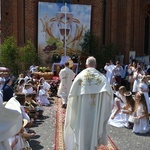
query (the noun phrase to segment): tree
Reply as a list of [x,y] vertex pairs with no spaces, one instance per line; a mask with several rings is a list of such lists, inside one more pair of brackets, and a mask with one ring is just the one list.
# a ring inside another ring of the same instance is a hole
[[19,57],[21,64],[23,70],[27,70],[31,65],[37,63],[38,59],[38,57],[36,49],[34,46],[34,45],[31,40],[28,40],[26,45],[20,49],[19,55],[20,53],[20,59]]
[[83,40],[80,44],[82,49],[82,52],[80,58],[80,65],[81,63],[80,67],[81,71],[85,66],[85,62],[87,58],[89,55],[92,56],[93,56],[97,59],[99,58],[97,56],[98,52],[98,46],[99,48],[98,43],[98,38],[95,36],[94,35],[92,32],[91,33],[89,29],[83,36]]
[[10,37],[6,37],[8,38],[4,39],[4,43],[0,46],[1,48],[1,52],[0,59],[1,65],[6,67],[10,69],[11,73],[16,74],[17,74],[18,68],[18,63],[17,61],[19,53],[18,52],[18,48],[15,40],[12,36]]
[[116,57],[117,54],[118,56],[118,49],[116,45],[112,43],[110,44],[106,44],[108,45],[101,46],[100,51],[100,57],[101,55],[100,59],[102,63],[103,67],[106,63],[106,62],[110,62],[108,61],[113,60],[115,61]]
[[83,37],[83,42],[80,43],[82,44],[80,44],[82,48],[82,51],[87,54],[90,55],[96,54],[95,53],[95,48],[96,50],[98,45],[98,41],[96,37],[95,35],[94,37],[94,34],[88,30],[87,33],[86,31]]
[[100,38],[96,37],[92,32],[88,31],[84,34],[83,38],[83,42],[80,44],[82,48],[82,52],[88,55],[94,56],[96,58],[98,67],[101,67],[105,65],[105,63],[112,59],[113,60],[115,60],[115,56],[118,55],[117,46],[115,46],[115,45],[111,43],[112,44],[102,45],[100,43]]
[[0,61],[2,65],[10,69],[10,71],[12,74],[17,76],[20,73],[26,71],[29,67],[31,65],[35,63],[38,63],[39,59],[38,60],[38,55],[34,46],[34,45],[31,40],[28,40],[26,45],[23,47],[22,48],[18,47],[17,48],[16,40],[15,42],[14,37],[10,36],[12,37],[7,37],[4,41],[4,43],[0,45],[1,49]]

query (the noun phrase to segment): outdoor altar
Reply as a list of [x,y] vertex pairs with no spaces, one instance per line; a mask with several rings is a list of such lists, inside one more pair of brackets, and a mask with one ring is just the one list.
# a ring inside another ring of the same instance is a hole
[[52,72],[54,73],[56,69],[56,74],[58,74],[58,71],[59,73],[61,67],[64,66],[65,62],[69,61],[70,64],[71,62],[71,67],[76,74],[78,74],[78,70],[79,64],[76,62],[77,63],[73,62],[73,60],[68,56],[62,56],[60,62],[54,62],[52,65]]

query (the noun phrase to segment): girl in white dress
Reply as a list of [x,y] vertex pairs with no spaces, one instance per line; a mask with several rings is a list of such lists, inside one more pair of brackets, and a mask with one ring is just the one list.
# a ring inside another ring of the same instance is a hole
[[135,117],[136,121],[134,122],[133,131],[135,133],[144,134],[148,132],[149,130],[148,115],[147,105],[146,102],[145,97],[143,93],[137,92],[135,95],[135,101],[136,103],[135,108],[135,112],[136,116]]
[[43,88],[43,85],[39,85],[38,92],[38,94],[39,98],[38,98],[41,104],[46,106],[50,105],[50,101],[48,100],[47,93]]
[[139,91],[144,94],[146,100],[148,111],[149,115],[150,113],[150,107],[149,94],[148,95],[149,90],[148,85],[147,86],[148,81],[147,77],[144,75],[141,80],[141,81],[139,85],[140,90]]
[[21,93],[23,92],[25,81],[24,79],[20,79],[18,82],[17,89],[16,87],[16,92]]
[[109,121],[108,119],[108,124],[109,124],[116,127],[124,127],[124,123],[127,122],[126,114],[121,112],[121,110],[126,104],[126,96],[125,98],[124,94],[126,91],[126,90],[125,86],[121,86],[119,89],[119,94],[117,94],[114,100],[114,104],[112,112]]
[[33,93],[33,91],[34,91],[31,83],[25,83],[23,89],[22,88],[22,93],[26,94],[29,93]]
[[39,84],[42,85],[43,85],[43,89],[45,90],[48,97],[49,97],[49,93],[51,86],[44,78],[45,77],[41,77],[39,81]]
[[133,76],[134,80],[132,92],[135,93],[139,91],[139,84],[141,79],[144,74],[144,71],[143,73],[140,67],[139,67],[138,66],[137,71],[134,72]]
[[126,97],[126,105],[123,107],[121,111],[123,112],[121,113],[125,113],[128,121],[127,120],[126,124],[123,125],[128,128],[133,128],[133,123],[132,123],[128,120],[130,115],[132,115],[133,111],[134,113],[135,105],[135,100],[134,100],[131,92],[127,92],[124,94]]

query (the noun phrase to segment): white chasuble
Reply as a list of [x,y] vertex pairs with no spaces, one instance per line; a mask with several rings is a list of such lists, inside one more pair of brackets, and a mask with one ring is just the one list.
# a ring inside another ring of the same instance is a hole
[[66,67],[63,69],[62,68],[59,74],[60,80],[61,80],[58,90],[58,94],[57,92],[58,96],[59,96],[62,97],[60,96],[68,97],[69,91],[71,87],[72,83],[73,78],[74,80],[75,74],[70,68]]
[[71,87],[68,98],[68,103],[67,107],[65,124],[64,129],[64,140],[66,148],[66,150],[94,150],[101,144],[107,145],[107,122],[110,116],[113,102],[113,93],[111,87],[106,78],[106,77],[94,68],[87,68],[77,75]]

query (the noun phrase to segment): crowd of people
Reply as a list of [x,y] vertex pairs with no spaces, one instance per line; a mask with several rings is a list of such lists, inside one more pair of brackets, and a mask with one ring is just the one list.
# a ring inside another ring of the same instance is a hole
[[[0,134],[5,131],[7,136],[1,136],[0,141],[0,149],[16,150],[21,149],[26,147],[30,147],[28,140],[36,134],[34,133],[30,133],[30,128],[34,125],[34,121],[43,114],[43,106],[50,106],[52,102],[50,95],[59,96],[62,101],[62,109],[66,109],[66,115],[64,129],[64,137],[65,147],[69,150],[76,148],[79,149],[92,149],[97,147],[102,144],[107,145],[107,125],[109,124],[116,127],[125,127],[133,130],[134,133],[139,134],[144,134],[150,132],[149,117],[150,113],[149,86],[149,71],[143,63],[137,63],[135,59],[130,64],[122,66],[118,60],[115,65],[112,60],[104,66],[104,72],[101,72],[96,69],[96,59],[92,56],[87,58],[86,63],[86,68],[76,75],[70,67],[69,69],[69,62],[66,62],[59,74],[60,83],[56,81],[58,83],[54,88],[54,83],[46,81],[43,76],[37,80],[34,76],[35,67],[31,66],[29,71],[27,71],[26,75],[20,74],[15,82],[13,77],[0,75],[0,96],[1,108],[7,113],[0,115],[0,123],[7,124],[8,120],[10,121],[11,126],[15,126],[18,128],[12,131],[9,125],[3,128],[5,129],[0,129]],[[13,120],[9,120],[11,118],[8,117],[10,113],[14,116]],[[11,105],[15,106],[15,108],[11,109]],[[13,121],[18,119],[17,123]]]
[[[2,112],[3,111],[0,116],[0,124],[1,128],[2,126],[4,127],[0,129],[0,149],[3,150],[11,150],[28,149],[26,148],[31,149],[29,141],[35,134],[33,130],[31,130],[31,126],[32,128],[37,118],[42,117],[44,111],[43,106],[49,106],[54,102],[51,96],[52,92],[51,91],[51,87],[54,83],[53,82],[55,81],[46,81],[43,76],[39,79],[36,79],[31,71],[26,71],[28,72],[24,75],[25,74],[20,74],[16,80],[15,80],[13,76],[9,76],[9,75],[5,73],[1,73],[0,80],[1,89],[0,90],[0,100],[1,106],[0,111]],[[3,134],[7,134],[3,136],[2,137]]]
[[[94,57],[89,57],[86,61],[86,68],[77,75],[74,79],[70,90],[67,99],[67,107],[65,124],[64,129],[64,135],[65,147],[70,150],[75,149],[93,149],[102,144],[107,145],[107,125],[109,124],[116,127],[124,127],[132,129],[133,133],[138,134],[146,134],[150,132],[149,115],[150,115],[149,106],[150,108],[149,93],[149,72],[143,62],[137,63],[135,59],[130,64],[123,66],[117,60],[115,65],[111,59],[109,64],[108,62],[104,68],[105,72],[100,73],[95,70],[96,66],[96,61]],[[111,93],[114,95],[111,98]],[[111,108],[111,103],[113,104]],[[100,116],[97,114],[101,114]],[[111,110],[111,112],[108,111]]]
[[135,59],[130,63],[128,65],[122,66],[121,65],[119,61],[116,61],[116,65],[114,64],[112,60],[104,66],[104,68],[106,72],[106,76],[112,87],[114,94],[114,103],[111,115],[109,119],[108,124],[112,125],[116,127],[125,127],[133,129],[133,132],[137,134],[145,134],[150,132],[150,128],[149,119],[150,112],[149,85],[150,85],[149,80],[149,72],[147,67],[143,62],[139,63],[137,63]]

